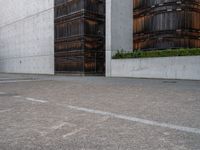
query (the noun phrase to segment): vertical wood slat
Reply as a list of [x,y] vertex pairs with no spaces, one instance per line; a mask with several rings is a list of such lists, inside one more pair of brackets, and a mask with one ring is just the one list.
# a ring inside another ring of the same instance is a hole
[[140,0],[133,0],[134,6],[134,49],[149,50],[156,49],[179,48],[185,47],[188,48],[196,47],[200,47],[200,1],[198,0]]
[[90,73],[104,73],[105,53],[105,9],[105,0],[55,0],[55,65],[55,70],[58,72],[77,72],[85,74]]

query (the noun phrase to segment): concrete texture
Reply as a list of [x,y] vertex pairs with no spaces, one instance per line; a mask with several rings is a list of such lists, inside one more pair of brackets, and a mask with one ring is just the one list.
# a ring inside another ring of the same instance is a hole
[[8,0],[6,1],[0,1],[0,19],[1,17],[0,24],[0,72],[19,73],[25,73],[48,74],[54,74],[54,9],[53,11],[54,1],[52,0],[28,0],[30,1],[22,0]]
[[130,121],[109,116],[85,112],[68,108],[69,105],[118,114],[170,124],[200,129],[200,81],[170,80],[158,80],[136,79],[93,77],[71,77],[55,76],[0,74],[0,149],[5,150],[29,150],[33,149],[42,150],[110,150],[200,150],[200,134],[190,133],[178,130],[135,122]]
[[131,51],[133,48],[133,1],[131,0],[123,0],[123,2],[120,0],[106,0],[106,76],[110,76],[111,71],[110,73],[111,57],[117,52],[115,51],[123,49],[127,51]]
[[191,56],[187,57],[175,57],[155,58],[134,59],[113,59],[111,62],[111,76],[114,77],[126,77],[147,78],[154,78],[175,79],[185,79],[196,80],[200,80],[200,56]]

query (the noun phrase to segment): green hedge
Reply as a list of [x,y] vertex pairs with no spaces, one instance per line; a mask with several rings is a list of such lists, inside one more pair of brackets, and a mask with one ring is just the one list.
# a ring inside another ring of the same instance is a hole
[[162,50],[146,51],[135,50],[132,52],[126,52],[123,50],[118,50],[118,51],[113,57],[113,59],[117,59],[134,58],[143,58],[160,57],[164,57],[181,56],[195,56],[200,55],[200,48],[189,48],[185,49],[181,48],[183,49],[172,49]]

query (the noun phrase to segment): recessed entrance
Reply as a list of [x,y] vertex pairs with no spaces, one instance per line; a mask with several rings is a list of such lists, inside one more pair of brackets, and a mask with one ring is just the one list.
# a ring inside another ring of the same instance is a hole
[[105,75],[105,0],[55,0],[55,69],[56,73],[65,73],[90,74]]

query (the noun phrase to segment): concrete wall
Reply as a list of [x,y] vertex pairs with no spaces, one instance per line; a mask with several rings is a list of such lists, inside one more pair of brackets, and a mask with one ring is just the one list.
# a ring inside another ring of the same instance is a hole
[[113,55],[117,52],[115,51],[122,49],[130,51],[133,49],[133,1],[131,0],[106,0],[106,76],[110,76],[111,65],[111,61],[112,55]]
[[26,73],[49,74],[54,74],[54,10],[53,8],[54,4],[54,0],[7,0],[5,1],[1,0],[0,3],[0,65],[0,72],[15,73]]
[[188,57],[174,57],[158,58],[154,58],[134,59],[113,59],[111,62],[111,76],[114,77],[126,77],[147,78],[153,78],[174,79],[185,79],[196,80],[200,80],[200,56],[190,56]]

